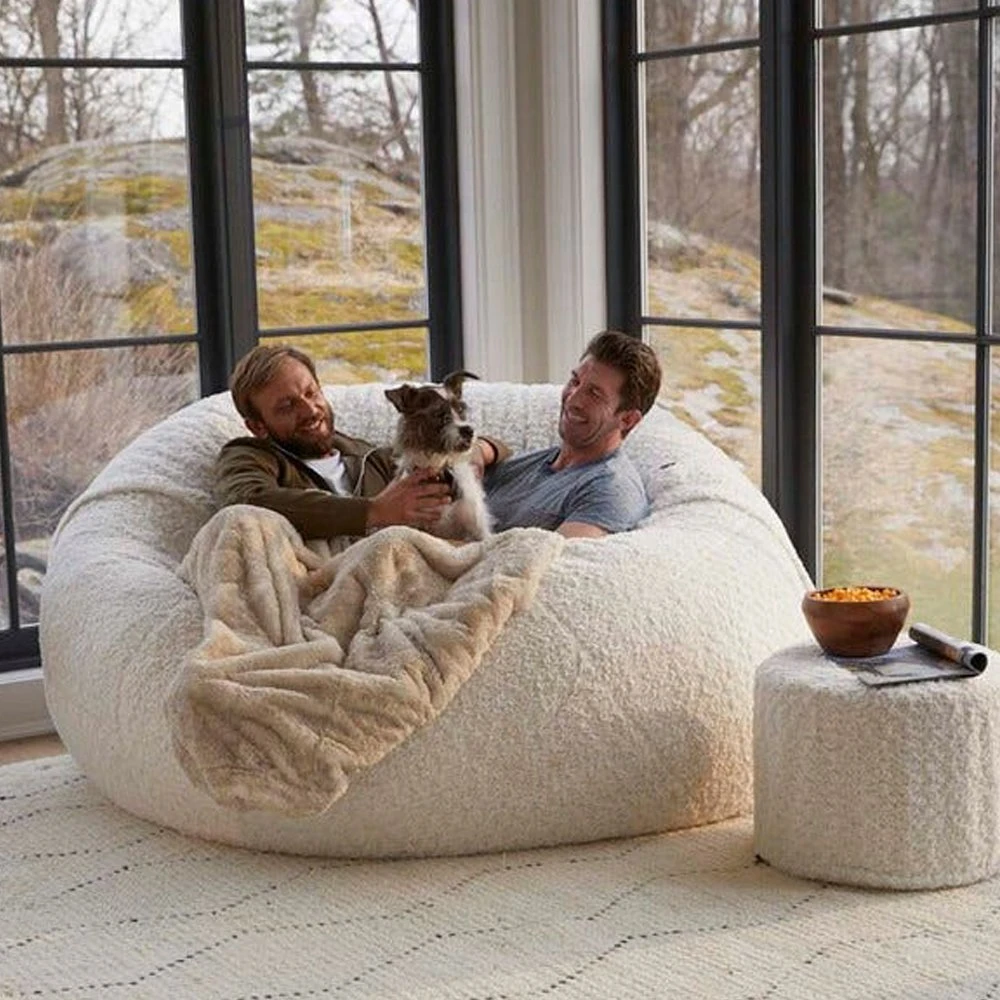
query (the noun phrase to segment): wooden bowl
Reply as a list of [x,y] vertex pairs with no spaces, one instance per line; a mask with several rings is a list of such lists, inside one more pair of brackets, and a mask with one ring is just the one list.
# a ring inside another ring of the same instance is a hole
[[[892,647],[906,619],[910,606],[909,596],[897,588],[861,585],[853,587],[833,587],[807,592],[802,599],[802,609],[807,622],[819,645],[829,654],[848,657],[867,657],[882,654]],[[829,600],[821,597],[835,591],[891,591],[891,595],[880,599]]]

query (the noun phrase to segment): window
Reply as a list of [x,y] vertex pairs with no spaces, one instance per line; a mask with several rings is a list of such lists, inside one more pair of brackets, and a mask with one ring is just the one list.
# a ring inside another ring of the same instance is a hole
[[437,376],[461,365],[455,134],[450,2],[418,5],[415,0],[321,0],[305,5],[249,0],[245,4],[204,0],[11,0],[0,11],[0,323],[0,669],[36,663],[39,592],[53,531],[64,511],[108,460],[138,433],[200,395],[222,390],[234,361],[261,337],[295,339],[315,355],[326,382]]
[[771,5],[735,0],[640,0],[628,5],[605,4],[609,220],[609,314],[650,340],[665,360],[665,404],[709,434],[763,486],[812,572],[822,584],[891,583],[909,591],[915,617],[985,641],[1000,612],[1000,587],[989,588],[991,567],[1000,565],[988,528],[998,515],[991,435],[996,303],[993,244],[996,224],[994,106],[1000,71],[994,49],[1000,7],[975,0],[779,0]]
[[622,95],[632,94],[633,107],[613,108],[634,136],[635,172],[612,182],[612,191],[628,191],[632,203],[621,222],[627,242],[639,245],[632,274],[609,286],[611,325],[638,326],[657,352],[667,373],[661,397],[680,418],[699,428],[737,460],[755,481],[761,483],[760,374],[760,216],[759,53],[756,1],[714,2],[640,0],[630,14],[609,13],[632,40],[629,62],[615,70],[628,76]]

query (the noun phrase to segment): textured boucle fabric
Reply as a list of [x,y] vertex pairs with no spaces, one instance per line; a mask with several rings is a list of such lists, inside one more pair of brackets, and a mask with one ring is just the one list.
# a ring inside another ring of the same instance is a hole
[[[652,411],[625,444],[645,480],[653,509],[637,530],[606,539],[570,539],[545,573],[530,607],[510,622],[443,714],[370,769],[322,816],[300,819],[223,808],[190,783],[172,751],[164,706],[184,658],[202,640],[203,614],[196,593],[176,572],[196,533],[214,512],[210,494],[211,465],[220,446],[242,429],[229,395],[225,392],[195,403],[148,431],[117,456],[66,514],[54,540],[43,590],[40,635],[47,698],[59,732],[84,772],[111,800],[139,815],[208,839],[298,853],[371,856],[468,853],[623,836],[697,825],[749,812],[752,796],[752,690],[754,666],[776,650],[808,637],[798,604],[809,581],[775,513],[738,468],[707,440],[660,409]],[[472,384],[466,394],[473,425],[521,450],[557,442],[559,388],[551,385]],[[327,388],[340,430],[376,443],[390,442],[396,417],[378,385]]]
[[903,889],[939,888],[969,883],[1000,872],[1000,678],[989,670],[975,678],[871,688],[861,683],[849,670],[830,662],[815,645],[794,647],[775,654],[760,666],[756,675],[754,717],[755,791],[754,817],[756,850],[764,860],[795,875],[867,886]]

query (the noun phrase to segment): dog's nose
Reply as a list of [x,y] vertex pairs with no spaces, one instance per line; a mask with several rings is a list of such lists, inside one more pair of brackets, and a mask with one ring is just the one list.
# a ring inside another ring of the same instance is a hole
[[472,441],[474,434],[473,428],[468,425],[460,425],[458,429],[461,441],[466,444],[468,444]]

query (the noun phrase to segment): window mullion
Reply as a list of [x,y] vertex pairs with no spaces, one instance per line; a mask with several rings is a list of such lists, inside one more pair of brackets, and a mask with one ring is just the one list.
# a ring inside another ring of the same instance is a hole
[[638,127],[639,104],[637,52],[637,16],[635,4],[607,0],[603,5],[602,33],[605,113],[605,208],[606,228],[605,245],[609,326],[637,335],[641,333],[641,295],[642,277],[640,220],[642,216],[640,201],[640,162],[644,152],[639,148]]
[[781,518],[805,566],[816,579],[820,574],[819,490],[818,345],[816,330],[818,288],[815,73],[817,60],[813,48],[811,6],[798,0],[780,0],[760,4],[761,76],[762,231],[761,236],[762,293],[762,415],[764,492]]
[[[2,502],[3,552],[5,557],[4,564],[4,579],[0,581],[0,586],[6,586],[8,598],[7,602],[9,618],[8,628],[15,632],[19,626],[19,598],[18,594],[15,533],[13,503],[12,464],[9,442],[6,399],[6,378],[3,352],[0,352],[0,488],[0,498]],[[4,341],[0,330],[0,347]]]
[[223,389],[236,359],[255,345],[257,337],[257,301],[255,275],[251,159],[242,2],[185,0],[184,10],[188,124],[197,309],[203,393]]
[[[993,22],[984,18],[980,21],[978,41],[978,78],[979,100],[977,127],[977,231],[976,332],[980,338],[992,332],[993,286],[993,219],[994,215],[993,84],[994,66]],[[991,348],[981,341],[976,348],[975,439],[972,638],[979,642],[987,642],[989,622],[989,573],[990,551],[989,528],[990,506],[989,488],[990,468],[990,440]]]
[[430,327],[428,344],[430,375],[436,379],[463,367],[461,276],[461,247],[459,235],[459,186],[453,8],[451,0],[438,3],[421,3],[418,8],[420,29],[423,153],[427,302]]

